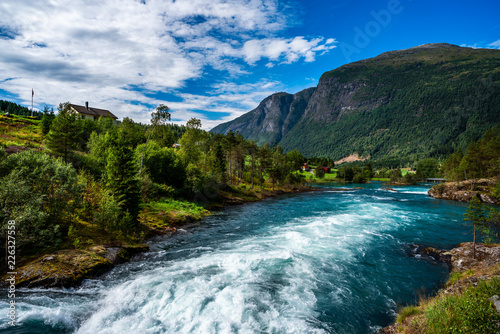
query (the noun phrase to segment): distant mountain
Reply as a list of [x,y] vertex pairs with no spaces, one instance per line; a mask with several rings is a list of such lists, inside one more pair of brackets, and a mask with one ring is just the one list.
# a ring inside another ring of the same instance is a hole
[[228,133],[231,129],[234,133],[238,131],[246,138],[256,140],[259,145],[266,143],[280,142],[283,137],[290,131],[303,116],[309,101],[315,89],[316,88],[309,88],[295,94],[294,95],[282,92],[274,94],[264,99],[257,108],[229,122],[221,124],[211,130],[212,132],[221,133]]
[[337,159],[356,154],[363,157],[382,158],[394,157],[400,159],[415,160],[422,157],[448,154],[458,147],[465,148],[471,139],[478,139],[486,129],[500,124],[500,50],[466,48],[443,43],[424,45],[404,50],[386,52],[376,57],[348,64],[323,74],[316,88],[310,88],[293,95],[285,93],[274,94],[263,100],[257,108],[234,120],[215,127],[212,132],[226,133],[230,130],[241,132],[248,139],[257,140],[258,144],[278,142],[286,151],[296,148],[305,156],[317,156]]

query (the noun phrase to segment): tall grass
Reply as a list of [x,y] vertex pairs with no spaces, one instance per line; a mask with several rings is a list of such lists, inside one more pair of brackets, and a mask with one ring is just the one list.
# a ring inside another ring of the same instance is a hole
[[486,282],[481,280],[477,287],[470,287],[460,294],[445,295],[430,301],[425,310],[425,318],[423,332],[431,334],[445,333],[476,334],[482,333],[487,334],[500,333],[500,317],[489,298],[495,295],[500,295],[500,280],[496,279]]

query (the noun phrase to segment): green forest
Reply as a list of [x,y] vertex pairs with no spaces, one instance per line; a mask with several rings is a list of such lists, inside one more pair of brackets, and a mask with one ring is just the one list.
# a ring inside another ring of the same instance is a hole
[[240,134],[230,133],[226,135],[212,134],[202,130],[200,120],[192,118],[185,126],[170,125],[171,111],[167,106],[159,105],[151,115],[151,125],[139,124],[128,118],[118,123],[109,118],[101,118],[97,121],[82,119],[72,112],[68,102],[59,106],[58,114],[45,113],[38,122],[16,116],[2,116],[2,131],[8,135],[5,125],[12,125],[16,133],[26,129],[19,125],[24,120],[31,132],[41,134],[41,146],[24,147],[19,153],[9,154],[0,148],[0,217],[2,231],[6,232],[8,220],[16,220],[16,245],[20,253],[26,256],[60,248],[81,248],[100,243],[137,243],[187,216],[191,219],[198,219],[207,213],[206,209],[235,199],[254,200],[266,192],[303,187],[304,176],[298,172],[304,159],[296,150],[285,154],[279,146],[271,147],[267,144],[259,148],[254,142],[245,140]]
[[[445,159],[439,160],[428,156],[420,160],[410,168],[402,169],[390,159],[372,160],[335,166],[333,159],[312,157],[306,158],[295,149],[287,153],[277,144],[258,146],[255,141],[246,140],[240,133],[229,132],[225,135],[202,131],[200,120],[193,118],[184,126],[171,125],[171,109],[161,104],[151,115],[151,124],[144,125],[127,118],[115,123],[111,118],[101,118],[97,121],[80,118],[72,112],[68,102],[59,106],[58,115],[46,110],[39,121],[21,117],[0,115],[4,149],[0,149],[0,211],[1,229],[5,232],[9,219],[17,222],[17,248],[26,256],[62,248],[81,248],[102,243],[139,243],[159,231],[170,228],[178,222],[200,218],[208,213],[208,209],[226,204],[257,200],[275,191],[307,189],[306,182],[347,182],[362,183],[372,180],[386,181],[392,184],[413,184],[428,177],[445,177],[450,180],[462,180],[470,178],[496,178],[500,172],[500,131],[496,128],[488,130],[480,140],[470,142],[467,149],[463,151],[459,148]],[[25,146],[12,146],[10,127],[17,135],[30,136]],[[8,154],[6,150],[13,147],[23,148],[16,153]],[[304,163],[313,168],[310,173],[302,171]],[[500,187],[497,182],[495,194],[500,196]]]

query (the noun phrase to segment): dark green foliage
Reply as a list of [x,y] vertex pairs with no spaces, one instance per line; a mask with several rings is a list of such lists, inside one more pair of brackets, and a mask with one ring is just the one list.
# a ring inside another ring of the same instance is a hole
[[172,148],[161,148],[155,141],[150,142],[145,151],[144,150],[145,143],[138,146],[135,151],[135,158],[137,166],[139,166],[142,155],[144,151],[144,160],[143,158],[144,171],[149,174],[150,177],[153,182],[172,186],[179,189],[183,187],[186,177],[186,173],[185,168],[179,157],[174,152]]
[[315,175],[316,177],[321,179],[324,178],[325,174],[325,172],[324,168],[320,165],[318,165],[315,169]]
[[137,170],[134,162],[132,150],[121,143],[109,150],[106,167],[107,177],[107,186],[120,204],[121,205],[123,226],[121,228],[133,231],[137,225],[137,217],[139,213],[140,197],[138,182],[136,178]]
[[397,169],[391,170],[389,173],[390,182],[393,183],[400,182],[400,181],[402,178],[402,173],[400,169],[398,167]]
[[[7,112],[14,115],[25,116],[31,116],[32,113],[30,109],[12,102],[3,100],[0,100],[0,111],[7,113]],[[35,111],[34,109],[33,113],[33,117],[40,119],[42,118],[44,113],[43,112]]]
[[57,155],[63,157],[65,162],[68,162],[68,157],[77,146],[80,134],[80,128],[75,114],[70,112],[70,108],[69,103],[65,103],[59,105],[59,112],[52,122],[51,128],[47,138],[47,146]]
[[217,143],[214,147],[211,157],[212,164],[211,167],[215,175],[219,181],[220,182],[225,182],[226,168],[226,161],[224,152],[221,144]]
[[291,168],[294,170],[300,170],[305,161],[305,158],[297,150],[293,149],[293,150],[287,153],[287,158],[291,165]]
[[38,247],[43,248],[51,246],[59,242],[69,227],[69,223],[73,218],[73,206],[81,194],[81,189],[78,185],[76,171],[69,165],[40,151],[24,151],[19,153],[11,155],[5,160],[0,169],[0,220],[4,230],[7,220],[16,220],[16,245],[22,249],[29,247]]
[[45,106],[43,111],[43,115],[41,119],[42,123],[42,132],[45,136],[46,135],[49,133],[52,122],[55,117],[54,113],[52,108],[49,109],[48,106]]
[[338,174],[338,178],[343,179],[346,181],[352,181],[355,175],[354,170],[351,166],[346,166],[338,169],[337,176]]
[[79,214],[80,218],[84,219],[89,222],[98,226],[104,231],[110,233],[116,232],[122,228],[121,219],[122,211],[121,204],[111,192],[107,189],[102,187],[100,183],[96,181],[92,175],[84,172],[79,174],[79,181],[82,185],[84,187],[83,198]]
[[417,166],[416,172],[417,178],[421,179],[428,178],[432,178],[436,177],[439,169],[438,163],[435,159],[431,158],[427,158],[429,159],[425,159],[418,161]]
[[476,142],[471,141],[464,156],[460,150],[452,154],[447,158],[443,166],[442,170],[446,178],[450,180],[459,180],[488,177],[497,177],[500,173],[500,131],[496,126],[484,133],[483,137]]
[[187,198],[191,198],[199,193],[203,193],[206,188],[218,183],[216,179],[211,172],[207,173],[203,173],[199,168],[192,164],[189,164],[186,169],[186,178],[184,188],[184,196]]
[[364,177],[364,174],[362,173],[357,173],[353,178],[353,183],[364,183],[368,180]]
[[418,178],[416,174],[412,173],[407,173],[401,178],[402,183],[409,184],[417,184],[418,180]]

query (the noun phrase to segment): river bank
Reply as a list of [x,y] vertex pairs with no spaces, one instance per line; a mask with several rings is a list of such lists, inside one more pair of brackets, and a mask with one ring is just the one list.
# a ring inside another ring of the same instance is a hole
[[429,196],[439,199],[443,199],[454,200],[463,202],[467,202],[475,196],[478,196],[483,203],[492,204],[500,204],[500,199],[495,197],[493,194],[493,189],[497,181],[492,179],[472,179],[474,180],[469,180],[457,182],[446,182],[433,186],[429,191]]
[[443,262],[449,265],[450,273],[449,278],[444,286],[432,297],[422,296],[418,304],[413,306],[408,306],[398,311],[397,319],[394,325],[384,328],[378,332],[383,334],[412,333],[418,334],[429,333],[444,328],[447,333],[454,333],[458,330],[466,330],[464,332],[491,333],[500,331],[500,303],[496,304],[494,299],[498,300],[500,292],[500,244],[476,244],[476,258],[473,257],[473,243],[465,242],[448,251],[430,247],[422,248],[412,255],[433,261]]
[[114,268],[115,265],[127,262],[135,255],[149,250],[149,244],[159,237],[175,233],[180,226],[197,221],[210,215],[212,211],[222,210],[227,207],[260,201],[267,198],[288,194],[315,191],[319,189],[304,185],[292,187],[271,189],[246,189],[231,187],[219,191],[218,200],[205,203],[207,209],[199,208],[192,209],[194,204],[186,202],[186,206],[179,202],[175,204],[179,209],[168,211],[168,207],[164,206],[167,210],[162,210],[162,206],[156,203],[145,210],[139,215],[141,236],[135,240],[119,241],[77,248],[61,249],[24,260],[17,269],[16,282],[16,287],[62,287],[66,288],[78,286],[85,279],[92,278],[103,274]]
[[[398,192],[383,188],[381,183],[370,183],[353,190],[353,185],[338,185],[346,191],[336,191],[329,186],[317,186],[322,190],[301,194],[280,196],[244,205],[232,205],[197,222],[178,227],[176,232],[160,237],[149,244],[150,251],[142,253],[94,279],[85,279],[76,289],[19,288],[16,302],[23,307],[18,324],[21,333],[49,333],[152,332],[220,332],[224,331],[255,332],[304,333],[314,332],[363,334],[372,333],[392,322],[397,305],[409,305],[415,300],[418,290],[436,291],[448,274],[447,267],[407,256],[405,245],[413,243],[425,243],[441,249],[463,241],[466,229],[458,223],[462,218],[465,204],[449,201],[438,201],[426,195],[430,187],[416,186],[398,188]],[[0,302],[0,307],[7,305],[8,300],[5,296]]]

